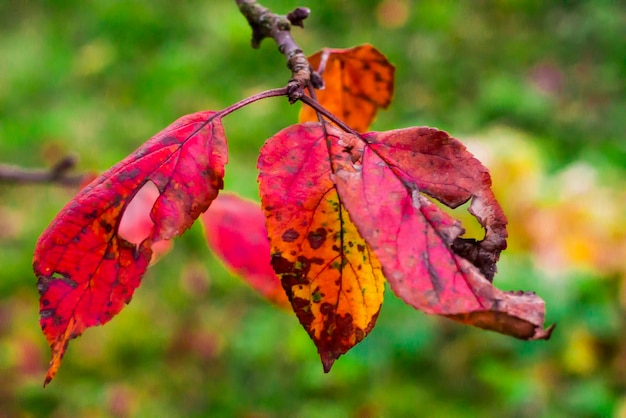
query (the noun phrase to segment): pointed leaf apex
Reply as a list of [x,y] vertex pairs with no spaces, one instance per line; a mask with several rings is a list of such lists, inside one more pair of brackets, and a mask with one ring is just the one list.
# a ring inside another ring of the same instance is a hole
[[320,356],[322,363],[324,371],[324,373],[329,373],[334,363],[338,358],[340,355],[330,351],[328,352],[320,352]]
[[549,340],[553,331],[556,326],[556,322],[545,329],[539,328],[538,328],[535,333],[533,337],[528,340]]
[[61,364],[62,356],[59,352],[55,352],[50,362],[49,366],[44,382],[43,386],[44,388],[52,381],[56,374]]

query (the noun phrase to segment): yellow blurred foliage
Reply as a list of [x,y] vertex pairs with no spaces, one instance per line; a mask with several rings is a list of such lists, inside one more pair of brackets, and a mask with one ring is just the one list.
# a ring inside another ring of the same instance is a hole
[[87,76],[96,75],[105,70],[107,66],[116,60],[117,56],[117,52],[112,44],[107,39],[96,39],[86,44],[79,50],[74,62],[74,73],[79,76]]
[[590,333],[588,329],[581,327],[570,331],[567,335],[567,344],[562,359],[564,369],[572,373],[580,375],[590,375],[598,368],[598,354],[595,347],[594,337]]
[[617,418],[626,418],[626,394],[619,403],[616,409],[614,417]]
[[464,141],[468,147],[491,172],[494,191],[509,220],[509,251],[530,253],[536,264],[546,275],[561,276],[576,270],[592,271],[600,276],[619,275],[623,280],[626,276],[626,185],[626,181],[607,175],[585,162],[575,162],[556,173],[548,173],[538,144],[522,133],[509,129],[499,128],[490,131],[476,140]]

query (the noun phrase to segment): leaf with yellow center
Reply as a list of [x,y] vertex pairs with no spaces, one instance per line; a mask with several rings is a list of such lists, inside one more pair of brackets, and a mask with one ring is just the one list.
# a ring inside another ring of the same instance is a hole
[[383,300],[384,280],[379,262],[357,230],[342,204],[333,181],[333,168],[331,162],[340,159],[350,159],[350,155],[344,152],[336,136],[327,134],[321,124],[309,123],[289,127],[268,140],[262,149],[258,164],[260,172],[259,179],[262,202],[266,215],[272,255],[272,266],[281,279],[295,313],[317,346],[325,371],[329,371],[335,360],[364,338],[374,326]]

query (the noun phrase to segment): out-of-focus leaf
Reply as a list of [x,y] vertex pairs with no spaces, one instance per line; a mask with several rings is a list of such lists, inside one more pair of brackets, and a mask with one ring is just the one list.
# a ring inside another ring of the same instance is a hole
[[[324,81],[324,89],[316,91],[317,100],[327,109],[354,129],[360,132],[366,131],[373,121],[379,108],[387,109],[393,96],[395,67],[388,61],[386,57],[371,45],[362,45],[353,48],[345,49],[335,49],[327,48],[309,57],[309,63],[321,73]],[[304,104],[299,117],[300,122],[317,121],[316,111]]]
[[[40,294],[40,323],[51,348],[52,358],[45,382],[46,385],[56,374],[70,339],[77,337],[88,327],[106,323],[129,302],[153,255],[153,244],[170,239],[184,232],[209,205],[223,186],[224,165],[227,161],[227,145],[221,121],[215,112],[207,111],[184,116],[153,137],[128,157],[97,178],[66,205],[39,238],[35,251],[33,263]],[[126,211],[143,188],[154,187],[159,191],[149,215],[153,225],[149,230],[139,231],[147,235],[132,237],[128,228],[121,226]]]
[[217,256],[231,269],[245,280],[256,290],[269,300],[282,307],[289,307],[289,302],[278,278],[271,266],[270,259],[270,248],[264,214],[259,203],[245,199],[233,193],[222,193],[200,217],[205,231],[208,245]]

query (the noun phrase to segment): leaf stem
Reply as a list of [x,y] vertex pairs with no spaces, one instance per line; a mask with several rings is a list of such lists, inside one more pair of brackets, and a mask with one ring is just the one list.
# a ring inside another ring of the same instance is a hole
[[292,77],[287,85],[288,90],[287,94],[290,103],[294,103],[304,95],[304,89],[310,85],[318,89],[323,85],[320,77],[316,76],[308,61],[307,57],[291,35],[291,25],[302,26],[302,21],[308,17],[310,10],[302,7],[296,9],[286,16],[278,15],[260,4],[255,0],[236,0],[239,10],[247,20],[252,30],[252,47],[257,49],[264,38],[272,38],[278,46],[279,50],[287,59],[287,67],[292,71]]
[[268,98],[272,97],[287,96],[289,87],[282,87],[284,88],[272,89],[268,90],[255,94],[233,104],[217,112],[211,119],[217,117],[221,118],[239,109],[257,101]]
[[305,95],[299,99],[306,104],[311,107],[317,112],[323,115],[339,127],[346,132],[355,136],[365,141],[361,134],[357,131],[352,128],[327,109],[322,106],[318,101],[310,97]]

